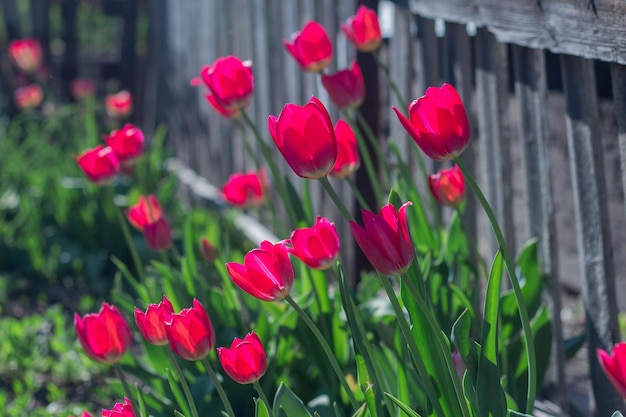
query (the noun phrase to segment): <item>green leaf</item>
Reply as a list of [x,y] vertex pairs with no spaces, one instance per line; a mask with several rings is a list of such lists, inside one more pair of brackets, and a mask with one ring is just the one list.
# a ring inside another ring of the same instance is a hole
[[188,295],[194,298],[197,294],[194,282],[195,278],[199,276],[196,263],[195,250],[197,245],[194,239],[195,235],[192,228],[192,218],[190,217],[185,221],[184,230],[184,247],[185,255],[181,262],[182,272]]
[[171,369],[167,368],[166,372],[169,384],[175,399],[176,399],[177,403],[185,415],[191,415],[187,404],[179,387],[174,374]]
[[500,292],[504,267],[504,260],[502,254],[499,250],[494,260],[488,281],[485,298],[484,317],[482,325],[481,344],[481,353],[479,358],[478,373],[476,388],[479,409],[481,416],[505,417],[507,413],[506,400],[500,381],[501,373],[498,364],[498,324],[500,301]]
[[313,417],[300,398],[282,382],[281,382],[274,399],[274,404],[273,406],[275,411],[281,412],[288,417]]
[[611,417],[623,417],[622,413],[619,411],[615,411],[612,415]]
[[411,407],[389,393],[385,392],[384,391],[384,395],[397,405],[399,409],[403,411],[408,417],[421,417],[418,413],[411,409]]
[[136,396],[138,404],[139,412],[140,417],[148,417],[144,398],[143,393],[140,389],[139,386],[135,385],[136,391]]
[[364,417],[366,413],[367,409],[367,404],[365,403],[363,403],[353,414],[351,417]]
[[365,399],[371,417],[378,417],[378,404],[376,400],[376,395],[373,386],[369,385],[364,392]]
[[112,261],[127,279],[128,281],[136,292],[141,300],[147,303],[151,301],[147,291],[145,287],[139,283],[137,279],[131,274],[129,270],[126,266],[121,260],[114,256],[111,259]]
[[565,355],[566,359],[570,359],[574,357],[579,350],[583,347],[586,340],[586,331],[583,330],[581,333],[565,340],[564,345]]
[[271,417],[269,411],[265,402],[260,399],[261,398],[256,398],[255,401],[255,417]]
[[184,415],[178,411],[176,410],[174,410],[174,413],[175,417],[185,417],[185,415]]

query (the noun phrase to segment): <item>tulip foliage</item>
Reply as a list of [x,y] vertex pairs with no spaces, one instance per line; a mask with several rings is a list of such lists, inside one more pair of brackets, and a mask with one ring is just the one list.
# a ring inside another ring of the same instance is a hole
[[[203,68],[192,84],[207,87],[206,100],[223,118],[241,120],[240,127],[251,130],[261,155],[251,155],[257,170],[233,174],[223,186],[221,196],[234,212],[251,209],[270,219],[276,238],[269,236],[258,244],[234,245],[226,239],[209,241],[190,217],[177,230],[166,219],[170,216],[152,193],[131,201],[120,223],[142,232],[149,247],[160,255],[146,264],[134,256],[132,268],[117,260],[122,277],[112,296],[119,310],[106,302],[98,314],[76,315],[76,332],[89,358],[117,367],[126,395],[107,415],[182,415],[189,417],[216,414],[303,417],[316,415],[359,416],[461,416],[466,417],[530,415],[548,361],[551,344],[550,318],[541,302],[542,280],[535,241],[528,243],[514,261],[503,240],[489,270],[463,226],[463,209],[470,190],[483,196],[459,157],[470,142],[470,128],[463,100],[451,83],[429,89],[405,109],[394,109],[409,138],[414,158],[428,157],[454,165],[423,178],[424,186],[417,186],[406,155],[400,153],[396,138],[387,145],[394,162],[387,165],[378,139],[358,117],[357,108],[367,95],[361,70],[356,63],[333,74],[324,73],[333,58],[332,41],[318,22],[309,21],[283,45],[288,53],[310,77],[319,77],[332,103],[313,97],[306,103],[286,103],[278,115],[268,115],[267,124],[260,130],[245,113],[254,92],[254,64],[233,56],[221,57]],[[88,181],[104,188],[142,155],[144,136],[135,126],[128,124],[108,135],[106,142],[80,155],[76,160]],[[352,45],[362,53],[375,53],[383,41],[375,12],[363,7],[340,27]],[[363,165],[371,182],[374,196],[366,200],[354,186],[353,197],[361,207],[357,220],[333,188],[338,181],[352,182],[351,176]],[[341,215],[320,212],[305,187],[295,187],[295,181],[318,181]],[[348,276],[341,262],[351,256],[347,248],[360,248],[371,265],[371,271]],[[502,235],[487,203],[484,208],[498,238]],[[121,95],[109,111],[124,118]],[[342,119],[333,121],[328,108],[331,104],[342,111]],[[135,391],[125,381],[128,373],[138,382]],[[291,169],[294,175],[282,175],[278,164]],[[131,328],[136,334],[137,349],[131,349]],[[436,203],[447,209],[427,212]],[[135,324],[130,326],[124,317],[134,315]],[[510,290],[502,291],[505,278],[510,281]],[[352,232],[345,237],[337,232],[342,229]],[[604,357],[607,369],[616,368]]]

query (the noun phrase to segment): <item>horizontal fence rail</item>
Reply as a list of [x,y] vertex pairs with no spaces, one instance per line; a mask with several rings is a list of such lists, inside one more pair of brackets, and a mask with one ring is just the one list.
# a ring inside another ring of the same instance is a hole
[[[479,177],[512,249],[531,238],[538,238],[542,271],[548,289],[545,296],[554,323],[554,343],[545,392],[566,411],[571,401],[584,410],[607,416],[625,405],[605,379],[595,357],[595,348],[610,350],[620,337],[617,322],[617,294],[626,289],[626,283],[616,279],[626,267],[626,243],[619,232],[626,224],[622,187],[614,186],[622,181],[626,189],[626,113],[625,108],[626,80],[626,3],[621,0],[438,0],[409,0],[404,8],[387,1],[236,0],[231,2],[155,0],[153,7],[153,63],[149,77],[158,81],[157,91],[151,92],[153,107],[145,120],[167,121],[169,137],[180,161],[213,184],[220,185],[234,172],[254,169],[243,148],[242,131],[235,123],[220,118],[206,103],[202,90],[188,84],[201,68],[221,56],[232,54],[253,61],[255,93],[248,113],[265,136],[267,115],[277,115],[286,102],[304,104],[313,94],[330,103],[315,74],[303,73],[283,49],[282,42],[309,20],[316,20],[326,27],[336,48],[331,71],[344,68],[356,58],[365,75],[368,94],[361,110],[385,145],[385,136],[394,137],[407,156],[412,145],[391,110],[391,106],[405,106],[389,91],[370,54],[356,54],[338,29],[339,23],[354,13],[359,2],[377,8],[387,38],[377,57],[387,64],[394,80],[408,101],[421,96],[427,86],[450,82],[456,86],[468,109],[473,138],[462,159]],[[563,287],[581,292],[585,308],[588,340],[586,364],[594,389],[587,400],[573,401],[581,392],[569,389],[561,316]],[[464,216],[485,257],[492,258],[497,248],[483,217],[477,213],[474,200],[470,199]],[[610,62],[614,104],[597,94],[593,59]],[[316,184],[310,188],[318,209],[339,217]],[[341,231],[344,257],[356,249],[347,229]],[[337,182],[341,196],[355,209],[348,188]],[[427,169],[434,171],[442,165],[427,161]],[[562,90],[548,89],[554,78]],[[279,161],[284,175],[294,175]],[[424,185],[416,167],[415,182]],[[357,186],[366,187],[366,181],[357,177]],[[333,121],[340,115],[331,107]],[[611,130],[615,118],[618,131]]]

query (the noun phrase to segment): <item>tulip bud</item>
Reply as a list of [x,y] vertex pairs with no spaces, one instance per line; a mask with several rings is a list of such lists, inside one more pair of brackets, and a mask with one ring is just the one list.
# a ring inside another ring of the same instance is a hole
[[[229,118],[238,117],[242,109],[248,106],[253,92],[254,83],[253,78],[252,65],[250,61],[242,61],[234,56],[219,57],[212,65],[204,67],[201,71],[200,75],[210,92],[206,97],[210,104],[223,116]],[[192,80],[192,84],[196,84],[200,81]]]
[[334,224],[330,222],[325,218],[318,216],[315,224],[310,228],[301,228],[292,232],[290,239],[292,247],[290,252],[300,259],[309,267],[322,270],[330,268],[337,260],[339,255],[340,242]]
[[443,169],[436,173],[428,176],[428,182],[431,193],[436,200],[442,205],[452,207],[457,207],[465,200],[465,186],[463,174],[458,166],[454,166],[453,168]]
[[15,102],[17,106],[20,110],[31,110],[36,108],[42,103],[43,99],[43,91],[39,85],[35,84],[31,84],[26,86],[18,88],[13,93]]
[[235,284],[245,292],[264,301],[272,301],[284,299],[288,295],[294,280],[294,271],[289,259],[288,250],[285,243],[279,243],[274,245],[268,241],[263,241],[259,248],[252,250],[245,255],[243,264],[232,262],[226,264],[227,271]]
[[377,49],[380,45],[382,41],[382,37],[379,23],[377,15],[375,11],[361,4],[354,16],[348,18],[346,22],[341,24],[341,28],[350,42],[361,52],[371,52]]
[[218,253],[217,249],[206,237],[202,237],[200,241],[200,252],[204,260],[209,263],[213,263],[216,259],[218,257]]
[[218,357],[225,371],[232,379],[241,384],[249,384],[257,381],[265,374],[267,367],[267,360],[265,351],[259,337],[253,332],[246,334],[243,340],[236,337],[229,348],[223,347],[217,348]]
[[170,315],[170,320],[165,322],[166,333],[169,343],[171,349],[183,359],[192,361],[201,359],[207,356],[215,343],[215,333],[210,319],[203,305],[197,299],[193,299],[193,307],[182,310],[180,313]]
[[278,117],[271,115],[268,119],[268,128],[277,147],[293,171],[301,177],[311,179],[319,179],[325,177],[331,170],[335,163],[337,156],[337,145],[334,130],[330,116],[326,108],[316,97],[312,97],[308,103],[303,106],[292,104],[286,104]]
[[123,90],[117,93],[108,95],[105,98],[105,108],[106,112],[110,117],[115,118],[124,118],[128,116],[132,112],[133,108],[133,103],[131,93],[125,90]]
[[77,163],[89,181],[99,185],[105,184],[116,176],[119,171],[119,163],[112,149],[107,146],[99,145],[84,152],[76,158]]
[[164,322],[170,320],[171,316],[174,312],[171,302],[164,296],[162,301],[158,304],[149,304],[145,312],[135,307],[134,312],[135,321],[140,332],[146,341],[155,345],[166,345],[168,342]]
[[17,68],[26,73],[32,74],[36,72],[41,65],[42,59],[42,51],[40,43],[37,39],[23,39],[10,42],[8,49],[9,56]]
[[368,210],[362,209],[363,227],[354,221],[350,221],[350,229],[357,243],[373,267],[381,273],[387,275],[400,275],[408,269],[414,257],[414,250],[409,233],[406,215],[406,209],[411,203],[407,201],[397,212],[393,204],[388,204],[381,209],[378,215]]
[[336,104],[339,109],[354,108],[358,107],[363,101],[365,97],[365,85],[363,76],[360,68],[357,62],[353,61],[352,66],[348,69],[342,70],[332,74],[323,74],[321,78],[322,84],[328,93],[332,101]]
[[301,31],[292,34],[290,42],[284,40],[283,43],[288,52],[293,56],[302,69],[312,72],[320,72],[330,65],[332,58],[332,44],[323,26],[317,22],[309,21]]
[[106,142],[111,148],[122,165],[131,165],[139,159],[143,155],[144,149],[144,136],[142,130],[131,124],[126,124],[123,128],[112,131],[110,135],[105,139]]
[[449,84],[444,84],[439,88],[430,86],[426,91],[425,95],[414,101],[409,106],[409,118],[403,115],[397,108],[393,108],[403,126],[426,155],[435,160],[451,160],[459,156],[469,143],[470,131],[469,124],[464,106],[455,88]]
[[124,355],[129,350],[132,338],[131,332],[128,324],[119,312],[115,306],[103,303],[99,313],[88,314],[81,318],[76,312],[74,325],[79,340],[83,348],[89,357],[95,361],[112,364],[119,362]]
[[339,119],[335,125],[334,130],[337,142],[337,159],[329,175],[334,178],[338,179],[342,179],[358,170],[361,164],[360,154],[359,152],[357,140],[353,130],[345,120]]

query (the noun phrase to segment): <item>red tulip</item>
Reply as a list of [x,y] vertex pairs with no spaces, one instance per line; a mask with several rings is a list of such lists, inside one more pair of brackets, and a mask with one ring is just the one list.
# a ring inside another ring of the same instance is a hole
[[327,175],[335,164],[337,153],[337,144],[331,118],[326,108],[316,97],[312,97],[306,105],[300,106],[293,104],[286,104],[278,117],[270,115],[268,119],[268,128],[276,145],[286,161],[296,174],[304,178],[319,179]]
[[245,292],[259,299],[266,301],[271,301],[284,299],[288,295],[294,280],[294,271],[289,259],[288,250],[285,243],[278,243],[274,245],[268,241],[263,241],[259,248],[253,249],[245,255],[243,264],[232,262],[226,264],[227,270],[234,283]]
[[212,94],[208,94],[204,96],[208,102],[219,115],[227,119],[238,119],[241,115],[241,109],[237,108],[231,110],[224,107]]
[[[86,411],[83,411],[80,416],[81,417],[93,417],[92,414]],[[73,415],[69,415],[68,417],[74,417]]]
[[334,178],[340,179],[344,178],[359,169],[361,163],[357,140],[355,135],[352,129],[348,123],[342,119],[339,119],[335,125],[334,130],[337,141],[337,159],[329,175]]
[[20,70],[27,73],[34,73],[40,67],[42,60],[42,51],[40,43],[37,39],[22,39],[10,42],[8,49],[9,57]]
[[[207,95],[207,99],[210,103],[222,116],[230,118],[240,114],[240,110],[248,106],[253,92],[254,82],[251,61],[243,61],[233,56],[219,57],[211,66],[205,66],[199,74],[211,93]],[[197,80],[192,80],[193,85],[199,84]]]
[[132,96],[128,91],[124,90],[117,93],[108,95],[105,98],[105,108],[108,115],[113,118],[123,118],[127,116],[132,112],[133,108]]
[[196,299],[194,299],[192,308],[183,309],[180,313],[175,313],[170,316],[170,320],[165,322],[166,333],[170,347],[177,355],[186,360],[198,360],[207,356],[215,343],[215,333],[210,319],[203,305]]
[[388,204],[381,209],[378,215],[368,210],[361,210],[364,226],[360,225],[354,221],[350,221],[350,229],[356,241],[373,267],[381,273],[387,275],[400,275],[408,269],[414,257],[414,249],[409,234],[405,208],[412,203],[407,202],[397,212],[393,204]]
[[112,149],[107,146],[99,145],[94,148],[87,150],[77,157],[76,161],[88,180],[96,184],[103,184],[113,179],[119,171],[119,163]]
[[319,72],[325,69],[331,63],[332,57],[332,44],[324,27],[319,23],[312,21],[308,21],[302,30],[293,34],[290,42],[282,41],[285,47],[298,63],[302,69],[312,72]]
[[74,325],[79,340],[83,348],[89,357],[95,361],[112,364],[119,362],[129,349],[131,344],[132,336],[129,326],[115,306],[103,303],[99,312],[85,315],[82,319],[76,312],[75,315]]
[[71,81],[70,87],[71,93],[75,100],[81,100],[95,95],[96,87],[94,80],[83,78],[78,78]]
[[138,203],[131,207],[130,208],[127,213],[127,217],[130,223],[138,230],[143,232],[146,226],[153,224],[163,218],[163,213],[159,202],[153,194],[146,196],[140,196]]
[[135,321],[140,332],[144,339],[150,343],[156,345],[164,345],[168,343],[164,322],[170,320],[174,310],[170,301],[164,296],[162,302],[155,304],[149,304],[145,312],[135,307],[134,312]]
[[128,220],[135,228],[144,233],[144,237],[149,247],[153,250],[158,251],[166,249],[170,247],[172,243],[172,239],[171,228],[164,216],[160,204],[154,195],[149,195],[148,197],[140,196],[139,202],[128,210],[127,215]]
[[455,88],[449,84],[443,84],[441,88],[431,87],[427,89],[425,95],[414,101],[409,106],[409,118],[403,115],[397,108],[393,108],[403,126],[412,137],[418,146],[431,158],[435,160],[450,160],[458,157],[469,143],[470,130],[465,108]]
[[265,196],[264,190],[267,181],[263,169],[258,172],[245,173],[238,173],[231,175],[226,183],[222,186],[222,196],[230,205],[241,207],[255,207],[260,205],[264,202]]
[[348,18],[346,22],[341,24],[341,28],[350,42],[360,51],[365,52],[371,52],[377,49],[380,45],[382,41],[381,32],[377,15],[375,11],[363,5],[358,8],[356,15]]
[[428,182],[431,193],[438,202],[444,206],[457,207],[465,200],[465,186],[463,174],[458,166],[455,166],[451,168],[441,170],[435,174],[428,175]]
[[289,251],[301,260],[309,267],[322,270],[330,268],[338,259],[340,245],[338,236],[334,224],[330,222],[325,218],[318,216],[315,224],[310,228],[300,228],[292,232],[290,239],[292,247]]
[[125,397],[124,399],[124,403],[115,403],[113,410],[103,409],[102,412],[102,417],[135,417],[133,410],[132,405],[129,399]]
[[259,337],[253,332],[246,334],[243,340],[236,337],[229,348],[221,347],[217,349],[218,356],[221,364],[227,374],[235,381],[241,384],[247,384],[256,382],[265,374],[267,367],[267,360],[265,351]]
[[210,263],[214,262],[218,256],[218,250],[206,237],[202,237],[200,241],[200,252],[204,260]]
[[126,165],[131,165],[141,157],[144,151],[144,136],[141,130],[132,124],[127,124],[121,129],[115,130],[105,139],[107,144],[110,146],[121,164]]
[[356,61],[353,61],[352,66],[348,69],[341,70],[334,74],[329,75],[323,74],[321,77],[322,84],[327,91],[332,101],[336,104],[339,109],[352,108],[356,108],[361,104],[365,97],[365,86],[363,76],[359,66]]
[[601,349],[597,349],[596,351],[599,362],[605,374],[614,387],[621,396],[626,399],[626,345],[625,341],[614,345],[613,351],[610,355],[605,351]]
[[35,84],[31,84],[26,86],[18,88],[13,93],[15,102],[17,106],[20,110],[31,110],[36,108],[42,103],[44,95],[43,91],[39,85]]

